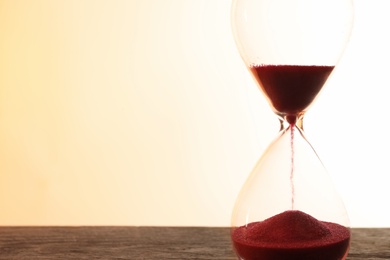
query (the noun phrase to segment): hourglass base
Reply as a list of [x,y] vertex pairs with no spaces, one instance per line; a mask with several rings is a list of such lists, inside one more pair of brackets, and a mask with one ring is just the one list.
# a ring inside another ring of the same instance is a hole
[[275,259],[282,260],[286,259],[291,260],[300,259],[311,260],[338,260],[345,259],[349,248],[350,232],[348,228],[331,222],[320,221],[301,211],[295,210],[289,210],[262,221],[249,223],[248,225],[243,226],[232,229],[232,241],[237,254],[243,260],[268,260]]

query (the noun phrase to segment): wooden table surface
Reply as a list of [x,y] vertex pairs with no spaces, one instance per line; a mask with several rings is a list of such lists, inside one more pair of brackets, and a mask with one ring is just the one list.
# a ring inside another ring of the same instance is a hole
[[[180,259],[236,260],[230,244],[230,228],[198,227],[0,227],[0,259],[112,259],[143,259],[147,260]],[[385,229],[353,229],[350,253],[347,259],[352,260],[359,260],[390,259],[390,228]]]

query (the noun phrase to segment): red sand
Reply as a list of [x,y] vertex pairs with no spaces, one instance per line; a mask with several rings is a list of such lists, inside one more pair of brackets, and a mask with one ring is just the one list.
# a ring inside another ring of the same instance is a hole
[[260,222],[254,222],[247,225],[232,229],[232,239],[236,254],[244,260],[296,260],[338,260],[345,259],[349,247],[350,235],[349,229],[338,224],[320,221],[301,211],[290,210],[279,214]]

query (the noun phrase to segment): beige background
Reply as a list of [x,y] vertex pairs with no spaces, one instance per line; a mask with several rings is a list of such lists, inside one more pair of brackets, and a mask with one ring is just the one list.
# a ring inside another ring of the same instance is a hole
[[[230,0],[0,0],[0,225],[183,225],[228,226],[234,201],[241,186],[257,159],[277,133],[278,122],[246,71],[235,47],[230,28]],[[389,38],[387,26],[390,22],[387,0],[356,0],[356,23],[350,44],[336,72],[306,118],[307,135],[332,175],[349,211],[353,226],[390,226],[390,212],[388,208],[390,173],[388,158],[390,143],[387,126],[387,119],[390,106],[388,99]]]

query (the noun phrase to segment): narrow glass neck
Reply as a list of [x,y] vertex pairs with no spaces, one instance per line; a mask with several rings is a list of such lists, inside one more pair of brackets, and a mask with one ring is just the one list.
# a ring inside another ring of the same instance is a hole
[[289,127],[296,127],[303,131],[303,120],[304,116],[302,115],[300,116],[294,116],[294,118],[291,116],[279,117],[280,125],[280,131],[284,131],[285,130]]

